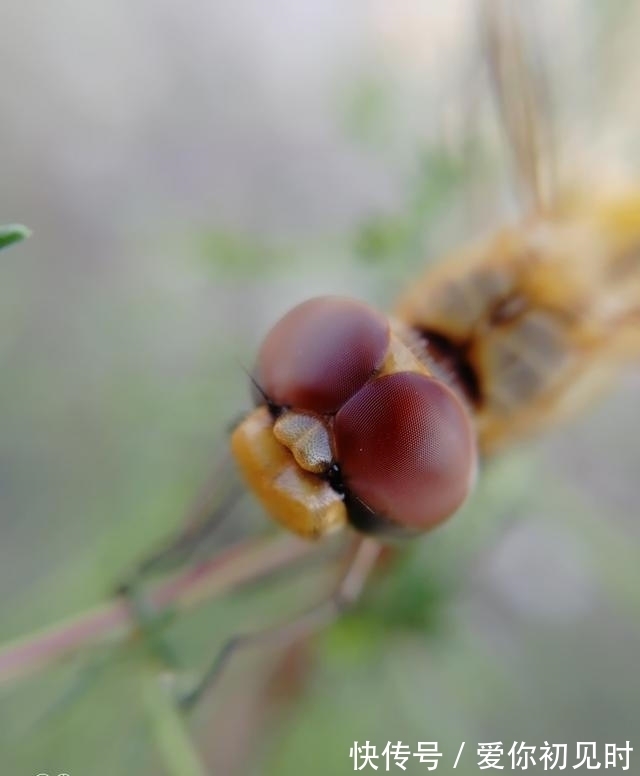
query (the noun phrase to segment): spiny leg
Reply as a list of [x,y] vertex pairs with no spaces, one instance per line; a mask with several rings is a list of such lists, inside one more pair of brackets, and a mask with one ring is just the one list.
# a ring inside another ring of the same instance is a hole
[[305,637],[328,625],[347,609],[357,602],[367,580],[375,565],[382,547],[376,540],[369,538],[359,538],[354,552],[335,590],[330,597],[292,620],[255,633],[234,635],[224,644],[194,688],[180,698],[180,704],[187,710],[193,707],[206,691],[213,686],[234,654],[244,648],[273,643],[288,644]]
[[157,613],[143,594],[143,586],[148,578],[160,573],[169,573],[206,554],[210,538],[230,513],[243,494],[244,490],[227,456],[214,471],[185,517],[185,527],[155,552],[141,561],[133,571],[116,589],[116,594],[124,597],[128,600],[146,642],[154,655],[167,665],[176,667],[178,660],[159,632],[171,618],[171,612]]
[[117,592],[124,595],[129,594],[133,586],[139,586],[144,580],[153,575],[171,572],[183,566],[198,556],[204,555],[203,548],[211,535],[222,523],[242,494],[242,490],[238,489],[229,493],[226,498],[212,509],[206,519],[195,523],[190,523],[177,536],[173,537],[161,548],[141,561],[127,579],[118,587]]
[[156,574],[167,573],[179,568],[196,557],[205,555],[208,541],[232,510],[245,491],[231,457],[227,454],[219,461],[185,515],[182,522],[184,527],[155,552],[142,560],[119,586],[116,592],[126,595],[133,586],[138,586],[148,577]]

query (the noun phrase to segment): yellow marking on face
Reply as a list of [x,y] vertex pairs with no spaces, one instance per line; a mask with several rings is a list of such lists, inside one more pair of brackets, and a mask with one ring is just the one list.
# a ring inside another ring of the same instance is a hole
[[305,538],[319,538],[342,528],[347,522],[346,509],[341,496],[333,490],[325,480],[301,468],[290,451],[276,439],[273,431],[274,421],[266,407],[258,407],[235,428],[231,438],[231,449],[246,482],[268,513],[278,522],[293,532]]

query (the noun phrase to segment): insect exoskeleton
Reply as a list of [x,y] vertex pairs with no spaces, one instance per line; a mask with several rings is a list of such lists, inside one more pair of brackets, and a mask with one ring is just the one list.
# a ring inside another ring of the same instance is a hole
[[310,299],[291,310],[274,325],[260,346],[253,378],[255,408],[234,430],[231,442],[233,454],[248,485],[271,516],[293,532],[309,538],[319,537],[348,524],[365,533],[419,533],[430,529],[452,515],[466,499],[475,481],[477,454],[472,417],[461,397],[434,373],[409,332],[364,303],[343,297],[327,296]]

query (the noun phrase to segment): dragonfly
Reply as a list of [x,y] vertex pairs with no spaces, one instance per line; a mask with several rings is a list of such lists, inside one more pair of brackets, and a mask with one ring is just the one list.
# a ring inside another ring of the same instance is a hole
[[190,708],[215,681],[234,653],[267,641],[289,642],[315,631],[356,603],[389,537],[410,540],[452,518],[469,497],[484,462],[545,429],[552,428],[583,410],[640,350],[640,190],[631,186],[616,191],[563,187],[558,180],[557,153],[546,106],[548,84],[525,44],[516,4],[500,0],[480,2],[480,25],[497,108],[511,158],[520,206],[519,219],[451,253],[415,280],[387,315],[358,300],[335,296],[316,297],[302,302],[276,322],[259,347],[254,369],[248,373],[255,407],[235,425],[230,436],[231,464],[240,475],[242,487],[230,488],[218,507],[140,565],[137,578],[189,558],[245,488],[252,492],[268,516],[293,533],[314,542],[342,530],[353,534],[347,563],[331,597],[290,622],[259,632],[231,637],[181,703]]
[[[267,331],[247,378],[255,405],[232,429],[228,449],[179,534],[139,564],[120,586],[144,633],[153,635],[156,611],[148,611],[142,581],[186,564],[198,564],[207,552],[211,537],[247,492],[252,494],[269,517],[312,547],[324,545],[328,536],[344,534],[343,562],[331,596],[293,620],[259,631],[232,636],[179,700],[189,709],[214,685],[235,654],[267,643],[294,644],[327,625],[357,602],[385,552],[399,542],[430,541],[417,537],[452,519],[470,498],[487,462],[539,433],[565,422],[589,405],[640,351],[640,190],[632,185],[615,189],[571,186],[559,176],[559,151],[547,107],[547,82],[530,52],[515,3],[487,0],[479,3],[479,28],[519,204],[518,219],[458,248],[427,267],[385,315],[362,301],[335,296],[303,301]],[[290,565],[300,560],[299,549],[272,556],[272,568]],[[170,588],[161,604],[167,603],[178,589]],[[232,562],[241,567],[244,559],[236,553]]]

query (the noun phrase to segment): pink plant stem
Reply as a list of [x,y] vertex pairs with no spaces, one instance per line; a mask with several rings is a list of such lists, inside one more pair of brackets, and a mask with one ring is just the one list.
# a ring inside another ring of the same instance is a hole
[[[180,611],[188,609],[243,584],[275,571],[283,565],[304,558],[314,550],[314,545],[284,534],[274,539],[248,540],[239,543],[220,553],[212,559],[178,574],[150,589],[149,600],[160,610],[170,608]],[[137,623],[130,607],[124,599],[115,599],[40,631],[9,643],[0,647],[0,683],[21,677],[46,666],[82,648],[109,641],[122,640],[134,632]]]

